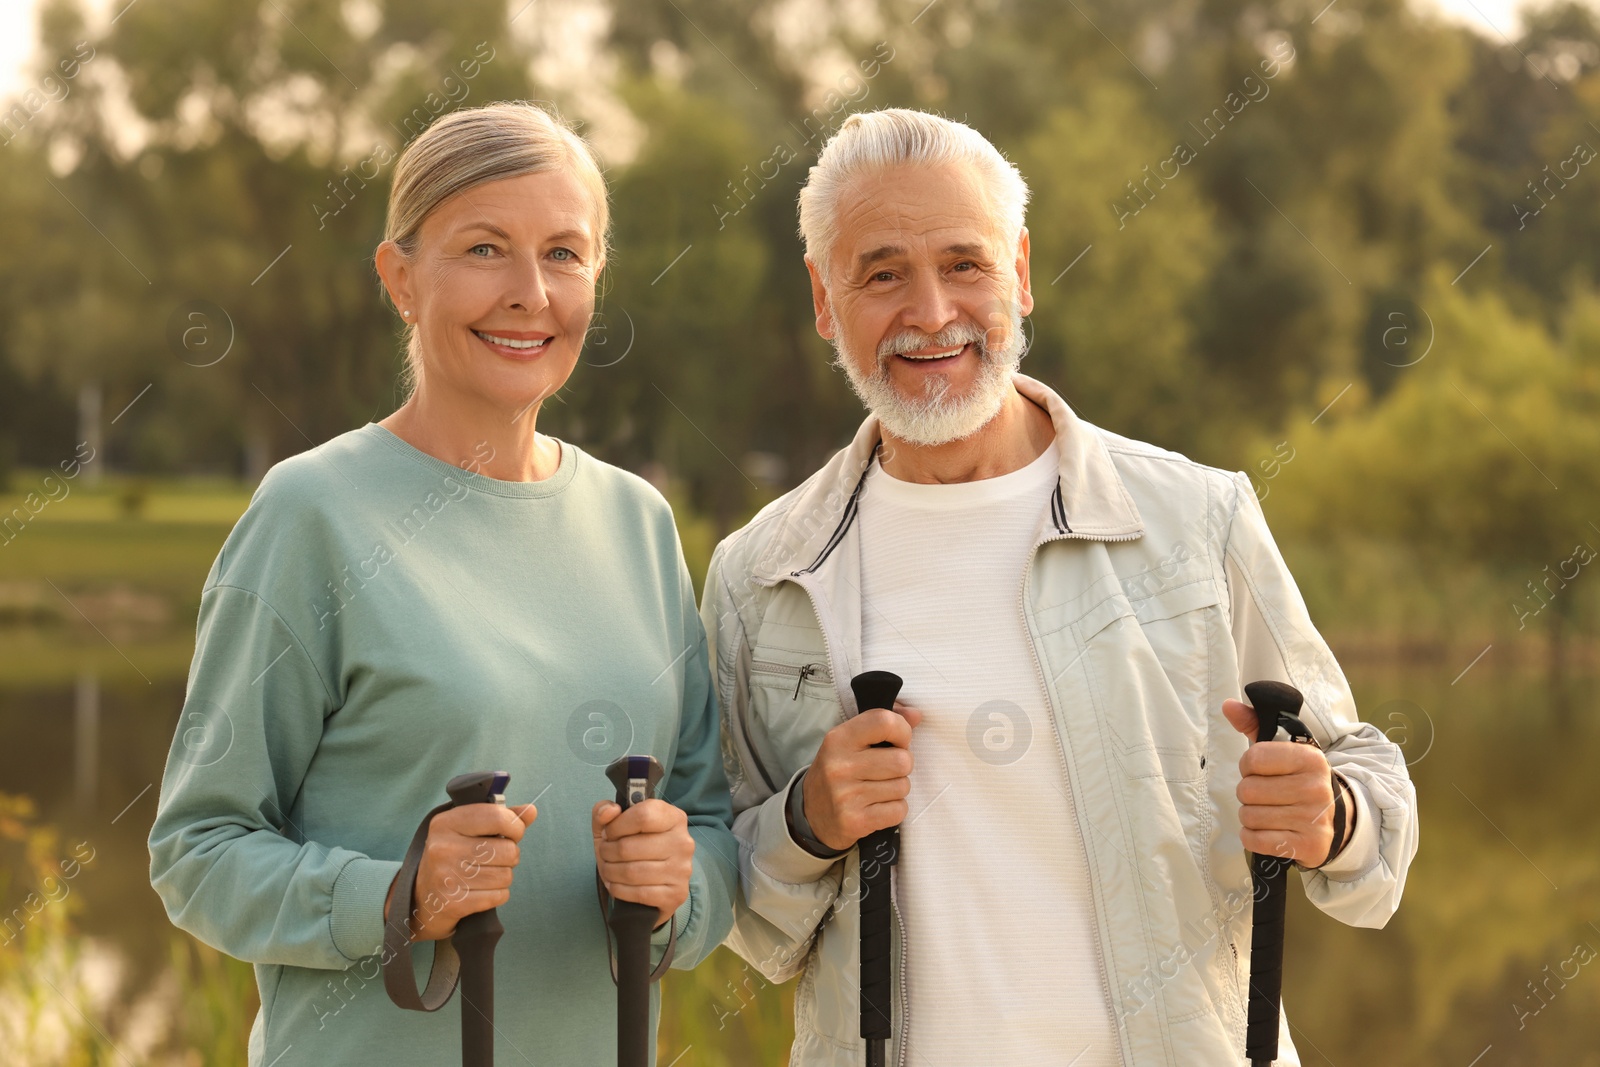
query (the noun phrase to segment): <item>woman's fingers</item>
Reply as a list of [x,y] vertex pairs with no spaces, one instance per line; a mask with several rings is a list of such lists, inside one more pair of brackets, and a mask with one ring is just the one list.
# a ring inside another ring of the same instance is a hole
[[603,862],[620,863],[639,861],[662,860],[681,855],[685,859],[693,856],[694,840],[685,827],[657,833],[642,833],[616,839],[597,838],[595,845],[597,857]]
[[692,873],[692,861],[686,857],[673,857],[665,859],[619,863],[603,862],[598,866],[602,881],[609,884],[642,887],[654,885],[667,885],[686,884]]
[[519,841],[537,813],[530,805],[514,808],[491,804],[467,804],[440,812],[429,823],[429,837],[440,831],[467,837],[504,837],[512,841]]
[[650,799],[623,810],[611,801],[596,804],[592,819],[595,853],[600,877],[613,897],[658,909],[658,926],[667,920],[688,897],[696,842],[688,831],[687,815],[680,809],[658,799]]
[[659,833],[687,826],[687,816],[682,810],[661,799],[653,798],[634,805],[625,811],[612,801],[604,801],[597,804],[593,812],[592,827],[596,837],[612,840],[636,834]]

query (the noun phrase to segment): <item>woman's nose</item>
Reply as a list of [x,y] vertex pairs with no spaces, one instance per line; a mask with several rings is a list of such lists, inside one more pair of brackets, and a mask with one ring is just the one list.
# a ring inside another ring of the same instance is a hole
[[544,279],[538,264],[525,255],[519,253],[516,258],[506,297],[507,305],[535,315],[546,308],[549,302]]

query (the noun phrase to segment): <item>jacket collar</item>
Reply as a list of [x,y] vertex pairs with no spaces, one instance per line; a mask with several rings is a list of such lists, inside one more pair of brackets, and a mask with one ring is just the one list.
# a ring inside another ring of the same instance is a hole
[[[1045,409],[1053,422],[1060,461],[1058,488],[1062,515],[1051,516],[1056,536],[1098,540],[1123,540],[1143,534],[1142,520],[1112,462],[1100,429],[1080,419],[1063,398],[1043,383],[1021,374],[1014,374],[1013,382],[1019,392]],[[882,438],[877,416],[869,414],[850,443],[798,489],[776,533],[752,571],[758,580],[774,581],[812,566],[841,538],[853,519],[857,496]]]

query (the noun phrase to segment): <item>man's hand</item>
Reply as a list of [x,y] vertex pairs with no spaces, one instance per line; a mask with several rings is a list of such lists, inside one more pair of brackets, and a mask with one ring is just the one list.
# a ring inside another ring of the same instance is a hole
[[665,924],[688,897],[695,842],[689,832],[686,812],[660,799],[652,798],[623,809],[613,801],[597,802],[592,811],[592,832],[596,860],[602,882],[613,898],[657,907],[657,928]]
[[1333,797],[1330,770],[1325,754],[1314,745],[1285,742],[1254,743],[1259,721],[1253,708],[1239,700],[1225,700],[1222,711],[1233,727],[1253,740],[1240,762],[1241,781],[1235,792],[1241,804],[1241,840],[1246,850],[1259,855],[1290,858],[1306,867],[1316,867],[1327,861],[1333,842]]
[[[909,813],[907,804],[913,760],[909,747],[913,728],[923,719],[920,711],[897,702],[895,710],[868,709],[828,731],[802,782],[805,819],[815,837],[830,848],[843,851],[876,830],[901,824]],[[884,740],[894,747],[877,748],[871,747]]]
[[[413,940],[437,940],[450,936],[461,918],[507,903],[514,870],[520,859],[519,840],[538,814],[532,802],[519,807],[477,803],[447,809],[432,818],[416,877],[409,927]],[[393,893],[393,885],[385,902],[386,922]]]

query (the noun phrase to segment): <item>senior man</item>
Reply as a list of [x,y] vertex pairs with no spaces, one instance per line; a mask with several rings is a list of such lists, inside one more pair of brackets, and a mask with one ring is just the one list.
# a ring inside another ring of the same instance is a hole
[[[1357,716],[1351,693],[1274,544],[1249,480],[1087,424],[1049,387],[1015,372],[1025,348],[1020,318],[1032,311],[1025,180],[970,127],[925,113],[897,109],[852,115],[825,147],[799,199],[818,328],[870,414],[847,449],[717,547],[702,603],[725,714],[724,750],[733,790],[742,887],[728,944],[775,982],[798,974],[793,1066],[861,1065],[859,973],[860,840],[876,829],[903,824],[892,895],[892,1065],[1202,1066],[1243,1063],[1251,905],[1246,850],[1293,857],[1316,906],[1349,925],[1381,927],[1397,907],[1417,838],[1415,796],[1400,750]],[[1304,718],[1320,745],[1250,744],[1255,714],[1237,698],[1246,681],[1287,681],[1305,693]],[[848,681],[865,669],[893,670],[906,680],[896,709],[857,708]],[[1285,1019],[1279,1065],[1298,1064]]]

